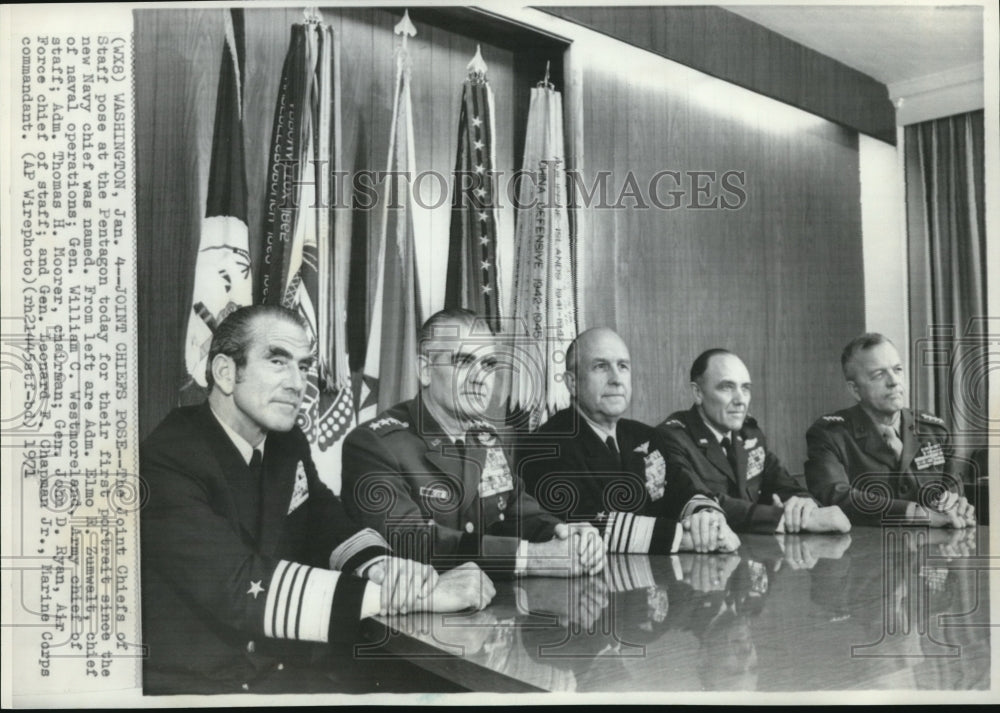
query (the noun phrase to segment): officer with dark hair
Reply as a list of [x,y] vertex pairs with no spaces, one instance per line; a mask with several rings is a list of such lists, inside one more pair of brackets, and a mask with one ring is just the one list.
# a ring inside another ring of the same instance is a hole
[[[395,557],[380,533],[356,525],[344,511],[340,501],[319,479],[305,434],[295,425],[314,352],[307,332],[297,314],[275,305],[239,308],[219,325],[210,348],[207,403],[174,409],[140,446],[140,473],[150,492],[141,516],[142,546],[143,642],[149,646],[143,674],[146,693],[177,693],[279,690],[292,673],[283,664],[313,649],[299,642],[339,642],[349,646],[359,638],[359,620],[376,614],[427,609],[446,611],[485,606],[493,595],[492,583],[474,566],[439,577],[432,567]],[[347,656],[340,662],[359,675],[361,664]],[[358,676],[345,673],[344,684],[358,685]]]
[[764,433],[748,412],[751,396],[751,380],[746,366],[739,357],[726,349],[711,349],[698,356],[692,366],[690,376],[694,403],[690,409],[672,414],[657,428],[664,438],[668,477],[686,477],[716,495],[731,526],[738,532],[806,532],[848,531],[851,525],[837,506],[821,507],[791,477],[776,455],[768,449]]

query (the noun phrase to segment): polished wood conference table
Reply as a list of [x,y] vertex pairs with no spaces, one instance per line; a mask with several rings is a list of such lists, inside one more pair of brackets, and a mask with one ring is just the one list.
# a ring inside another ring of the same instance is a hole
[[739,551],[733,555],[610,556],[604,574],[576,579],[528,578],[495,581],[497,595],[484,611],[446,615],[417,614],[368,620],[365,633],[382,656],[390,652],[472,691],[650,692],[663,691],[801,691],[855,689],[986,690],[990,680],[988,527],[961,531],[908,527],[856,528],[848,535],[746,535]]

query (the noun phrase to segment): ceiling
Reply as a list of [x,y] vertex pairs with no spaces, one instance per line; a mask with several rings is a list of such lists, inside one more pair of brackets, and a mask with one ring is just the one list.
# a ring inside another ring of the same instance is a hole
[[724,7],[728,10],[841,62],[887,85],[983,63],[983,9],[975,6],[772,6],[742,5]]

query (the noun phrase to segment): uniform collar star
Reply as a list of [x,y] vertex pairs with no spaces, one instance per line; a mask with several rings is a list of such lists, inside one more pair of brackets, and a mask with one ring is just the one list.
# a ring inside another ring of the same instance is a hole
[[265,590],[261,585],[262,580],[258,580],[256,581],[251,581],[250,589],[248,590],[247,595],[252,594],[255,600],[259,594]]
[[481,261],[481,269],[484,270],[489,270],[491,266],[491,264],[489,260],[485,260]]
[[483,245],[488,245],[490,241],[490,238],[486,235],[482,235],[479,239],[480,243]]
[[482,121],[478,116],[474,116],[471,122],[473,126],[478,127],[481,125]]

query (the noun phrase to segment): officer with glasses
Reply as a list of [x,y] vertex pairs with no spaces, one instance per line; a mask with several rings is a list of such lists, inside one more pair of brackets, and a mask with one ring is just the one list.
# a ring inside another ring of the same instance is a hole
[[349,433],[343,447],[343,499],[349,513],[361,523],[382,533],[396,552],[445,570],[471,560],[493,576],[573,576],[598,573],[604,566],[603,546],[598,530],[585,523],[566,524],[544,510],[523,489],[504,444],[484,415],[492,397],[496,363],[493,336],[485,322],[468,310],[446,309],[432,315],[421,328],[417,369],[421,389],[417,398],[396,405]]

